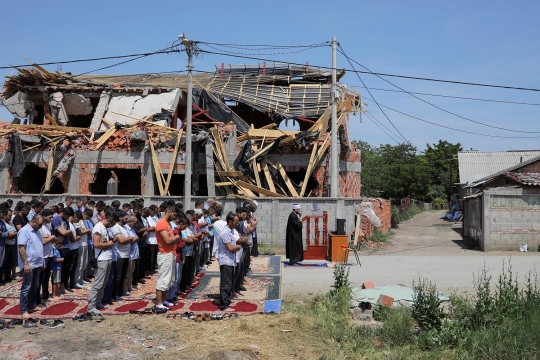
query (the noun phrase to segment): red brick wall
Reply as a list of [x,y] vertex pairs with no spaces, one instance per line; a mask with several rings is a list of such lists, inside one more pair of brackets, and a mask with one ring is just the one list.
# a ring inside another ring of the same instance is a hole
[[[381,226],[379,230],[383,233],[387,233],[391,227],[391,204],[390,200],[380,199],[369,199],[373,206],[375,213],[381,220]],[[367,237],[371,237],[375,228],[371,223],[367,217],[362,216],[362,230],[363,234]]]
[[[79,194],[91,194],[90,185],[95,181],[95,177],[98,169],[141,169],[145,165],[141,164],[98,164],[100,165],[89,163],[86,164],[83,163],[79,164],[80,169],[79,176]],[[141,195],[145,195],[145,179],[144,175],[141,170]],[[182,165],[176,165],[179,166],[184,166]],[[163,164],[160,165],[163,167]]]

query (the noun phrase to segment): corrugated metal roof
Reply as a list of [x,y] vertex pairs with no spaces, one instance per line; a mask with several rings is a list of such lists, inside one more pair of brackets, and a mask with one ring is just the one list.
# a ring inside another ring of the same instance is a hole
[[520,164],[520,163],[535,157],[540,156],[540,150],[531,150],[529,151],[497,151],[491,152],[467,151],[458,153],[459,175],[461,184],[469,184],[494,174],[500,171]]
[[504,174],[507,178],[508,177],[521,184],[528,185],[540,186],[540,173],[524,172],[525,173],[513,172],[509,172]]

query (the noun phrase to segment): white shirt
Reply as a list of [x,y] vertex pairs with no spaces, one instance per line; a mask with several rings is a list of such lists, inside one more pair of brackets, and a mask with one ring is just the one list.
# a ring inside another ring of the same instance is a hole
[[[242,246],[235,254],[236,256],[236,263],[240,263],[242,256],[244,250]],[[233,229],[233,233],[235,238],[235,241],[238,241],[240,237],[240,235],[236,229]]]
[[220,235],[224,228],[227,224],[226,221],[220,219],[215,222],[213,227],[214,231],[214,242],[212,250],[212,256],[216,256],[218,248],[218,244],[220,237]]
[[[92,236],[94,235],[93,234],[97,233],[101,235],[101,242],[107,242],[109,239],[109,234],[107,228],[100,222],[98,222],[94,227],[92,232]],[[112,248],[109,248],[105,249],[95,249],[95,256],[98,260],[112,260]]]
[[[88,245],[88,234],[82,234],[79,243],[79,247],[87,247]],[[84,220],[82,220],[75,224],[75,227],[78,229],[84,230],[82,231],[87,230],[87,228]]]
[[[69,246],[69,250],[75,250],[79,248],[80,239],[79,241],[72,242],[70,238]],[[71,231],[74,236],[76,236],[76,228],[74,224],[70,222],[69,224],[70,228]]]
[[[152,232],[149,232],[147,236],[147,244],[153,245],[157,245],[157,241],[156,234],[153,230]],[[148,225],[148,227],[155,227],[157,223],[157,221],[152,217],[150,216],[146,218]]]
[[[53,255],[52,241],[47,242],[49,243],[43,245],[43,257],[46,258],[52,257]],[[44,224],[39,230],[42,236],[42,239],[46,237],[50,237],[51,236],[51,232],[48,224]]]
[[[131,243],[123,244],[117,241],[115,244],[116,251],[118,255],[118,258],[129,258],[131,246]],[[114,236],[121,235],[119,236],[125,237],[129,237],[129,235],[126,229],[119,223],[118,223],[112,228],[112,232]]]

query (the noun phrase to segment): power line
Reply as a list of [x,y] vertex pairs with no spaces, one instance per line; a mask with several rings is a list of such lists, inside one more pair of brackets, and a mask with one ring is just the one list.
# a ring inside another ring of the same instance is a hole
[[[498,138],[508,138],[513,139],[522,138],[540,138],[540,136],[503,136],[483,134],[459,129],[439,124],[423,119],[414,116],[400,111],[385,105],[379,104],[383,107],[411,118],[427,123],[437,126],[456,131],[475,135],[487,137]],[[373,99],[367,98],[368,101],[373,101]],[[365,96],[362,100],[366,100]]]
[[[370,89],[373,90],[390,92],[401,93],[405,93],[412,94],[429,96],[438,97],[442,97],[458,99],[478,101],[488,102],[492,102],[510,104],[523,105],[536,106],[540,106],[540,103],[535,103],[517,102],[501,100],[492,99],[476,98],[456,96],[439,94],[426,93],[403,91],[402,90],[384,89],[371,87]],[[348,85],[348,87],[355,88],[365,88],[362,86]]]
[[[325,46],[329,46],[327,44],[323,44],[321,45],[320,45],[305,47],[300,48],[300,50],[290,51],[285,52],[267,53],[248,53],[236,52],[236,54],[249,55],[278,55],[289,54],[298,53],[317,48]],[[211,45],[208,44],[210,43],[200,42],[203,44],[215,50],[221,51],[225,51],[227,50],[220,49],[215,47]],[[285,48],[262,48],[260,49],[253,49],[256,50],[279,49],[281,50]],[[244,48],[247,50],[252,50],[250,49]]]
[[[423,102],[437,109],[462,119],[468,121],[488,127],[497,129],[511,132],[524,133],[540,133],[540,132],[536,131],[527,131],[510,129],[491,125],[462,116],[453,112],[440,107],[417,96],[407,91],[400,87],[385,79],[380,76],[376,75],[377,77],[393,86],[406,93],[418,100]],[[342,47],[338,45],[340,49],[339,51],[348,61],[352,66],[351,61],[357,64],[367,70],[371,72],[372,71],[363,65],[347,56]],[[369,91],[370,90],[366,88]]]
[[[181,50],[175,49],[171,49],[169,50],[152,52],[148,53],[141,53],[137,54],[123,55],[104,57],[95,58],[81,59],[62,61],[50,62],[38,63],[34,65],[43,66],[48,65],[63,64],[72,63],[87,62],[104,60],[113,59],[126,58],[131,57],[144,56],[160,54],[164,54],[176,52],[181,52]],[[27,67],[35,64],[28,65],[30,64],[22,64],[24,65],[19,65],[1,66],[0,69],[11,69],[15,67]]]
[[[383,114],[394,128],[405,141],[405,142],[409,143],[409,142],[402,134],[397,128],[387,115],[382,109],[378,102],[375,99],[375,98],[371,92],[367,87],[362,79],[358,73],[356,73],[356,75],[368,92],[373,99],[373,100],[377,105]],[[347,59],[352,68],[354,69],[354,66],[349,59]],[[338,47],[339,45],[341,49],[341,47],[338,42]]]
[[380,126],[383,125],[377,122],[379,121],[375,121],[375,119],[368,115],[368,118],[382,131],[395,142],[399,145],[400,143],[393,137],[384,129]]
[[[421,77],[382,73],[378,73],[366,71],[347,69],[343,68],[343,70],[356,73],[382,76],[403,78],[407,79],[437,82],[458,84],[459,85],[464,85],[486,87],[517,90],[540,92],[540,89],[536,88],[531,88],[511,86],[478,83],[459,81],[441,79]],[[247,55],[238,55],[234,53],[222,52],[221,53],[207,50],[201,50],[202,52],[210,54],[234,57],[238,58],[255,60],[260,61],[275,62],[292,65],[305,66],[305,64],[277,60],[246,56]],[[309,65],[312,67],[331,70],[332,68],[327,66],[313,65]]]
[[366,112],[366,114],[367,116],[372,118],[373,119],[381,125],[389,132],[394,136],[397,138],[399,138],[399,136],[389,129],[380,121],[371,114],[368,112]]

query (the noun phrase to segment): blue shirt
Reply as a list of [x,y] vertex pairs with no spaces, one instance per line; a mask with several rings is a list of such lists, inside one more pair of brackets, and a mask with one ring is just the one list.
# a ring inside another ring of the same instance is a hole
[[[31,269],[35,269],[44,266],[43,247],[41,234],[39,231],[35,231],[28,223],[19,231],[17,239],[18,245],[26,247],[26,257]],[[18,263],[19,269],[24,269],[24,264],[21,259],[20,252],[18,252]]]
[[[51,270],[61,270],[62,266],[62,263],[60,262],[54,262],[54,259],[53,262],[51,264]],[[58,260],[61,259],[61,255],[59,251],[53,246],[53,258]]]
[[[65,220],[57,214],[55,214],[51,222],[51,233],[57,237],[62,237],[58,231],[59,228],[65,230],[70,230],[70,228],[69,224],[67,220]],[[70,238],[69,234],[68,236],[63,236],[64,242],[62,247],[60,248],[69,248]]]
[[[94,226],[93,222],[90,219],[85,221],[85,224],[88,229],[93,230]],[[87,238],[88,246],[92,246],[93,248],[93,235],[94,234],[90,233]]]
[[[205,219],[209,226],[210,225],[212,224],[211,217],[209,216]],[[210,235],[208,236],[214,236],[214,231],[212,226],[209,231]]]
[[234,233],[235,229],[230,229],[227,225],[219,235],[218,242],[217,258],[220,266],[226,265],[231,266],[235,266],[236,258],[235,253],[229,251],[225,245],[229,243],[234,246],[236,245],[236,238]]

